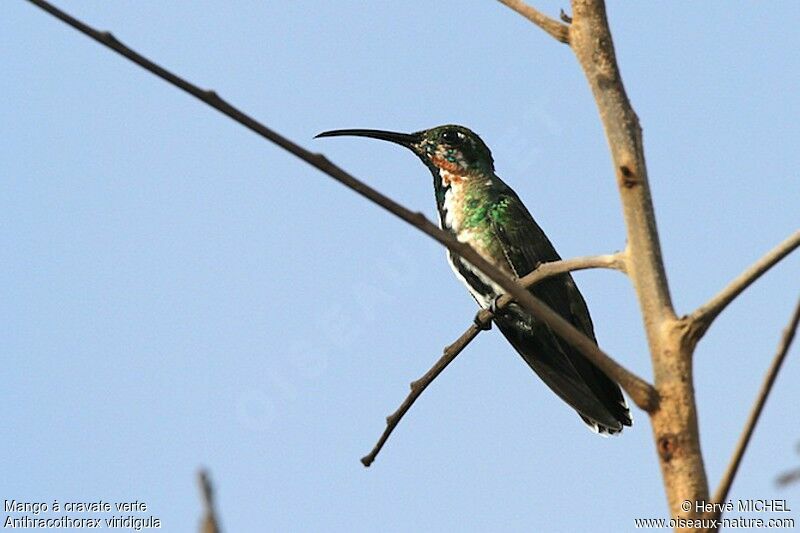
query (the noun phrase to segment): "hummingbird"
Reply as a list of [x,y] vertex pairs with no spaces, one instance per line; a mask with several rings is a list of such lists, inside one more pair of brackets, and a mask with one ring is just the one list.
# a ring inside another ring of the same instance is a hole
[[[521,278],[535,269],[541,263],[560,260],[553,245],[515,192],[495,174],[493,155],[482,139],[468,128],[457,125],[444,125],[408,134],[374,129],[344,129],[323,132],[315,137],[352,136],[367,137],[395,143],[412,151],[428,168],[432,175],[440,227],[462,242],[466,242],[485,259],[512,277]],[[624,427],[633,425],[629,409],[618,385],[574,347],[560,338],[544,323],[514,302],[499,311],[495,302],[505,291],[466,260],[448,250],[447,257],[452,270],[481,307],[495,311],[493,321],[508,341],[530,367],[553,392],[574,409],[588,426],[598,433],[608,435],[619,433]],[[570,274],[566,273],[543,280],[528,290],[596,343],[593,326],[586,303]]]

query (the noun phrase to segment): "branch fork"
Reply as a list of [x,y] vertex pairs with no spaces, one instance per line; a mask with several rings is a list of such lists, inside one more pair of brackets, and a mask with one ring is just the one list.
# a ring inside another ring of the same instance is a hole
[[[410,392],[395,412],[386,418],[386,427],[373,449],[360,460],[367,467],[371,465],[400,421],[428,386],[463,350],[481,331],[486,331],[491,324],[494,314],[490,309],[483,309],[477,313],[474,321],[458,339],[444,349],[442,356],[424,375],[410,384]],[[624,253],[614,254],[582,257],[545,263],[540,264],[534,271],[519,279],[519,283],[527,289],[539,282],[550,277],[574,271],[597,268],[613,269],[626,272],[626,257]],[[625,390],[637,406],[646,411],[654,409],[657,404],[657,393],[651,385],[626,369],[606,355],[603,369]],[[495,307],[499,312],[515,300],[505,293],[496,300]],[[599,361],[590,359],[600,366]]]

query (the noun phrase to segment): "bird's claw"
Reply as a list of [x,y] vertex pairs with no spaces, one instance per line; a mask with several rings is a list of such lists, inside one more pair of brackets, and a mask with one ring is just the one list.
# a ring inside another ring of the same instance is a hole
[[[482,310],[477,313],[474,318],[474,323],[480,330],[487,331],[492,328],[492,320],[484,321],[481,316]],[[498,305],[499,298],[503,295],[502,294],[494,297],[487,308],[483,309],[491,312],[493,316],[498,316],[504,312],[504,309],[501,309]]]
[[481,310],[475,316],[473,320],[475,325],[479,330],[483,331],[487,331],[491,330],[492,326],[492,320],[484,321],[481,317]]
[[492,314],[496,316],[502,313],[503,313],[503,309],[499,308],[498,303],[499,299],[504,295],[500,294],[494,297],[491,302],[488,309],[492,312]]

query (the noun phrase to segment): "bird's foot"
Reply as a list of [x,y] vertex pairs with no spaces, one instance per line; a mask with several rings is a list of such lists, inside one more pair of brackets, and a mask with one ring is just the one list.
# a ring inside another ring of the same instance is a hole
[[481,313],[485,310],[490,311],[494,317],[502,315],[506,309],[498,307],[498,301],[502,294],[501,294],[494,297],[487,308],[478,312],[473,319],[474,323],[480,330],[487,331],[492,328],[492,320],[484,321],[481,316]]
[[499,299],[504,295],[502,294],[497,294],[492,300],[490,304],[488,309],[492,312],[493,315],[497,316],[503,313],[504,309],[499,308],[498,303]]
[[473,320],[475,325],[479,330],[484,331],[488,331],[492,329],[492,323],[491,319],[485,321],[481,318],[481,314],[483,310],[480,310],[475,316]]

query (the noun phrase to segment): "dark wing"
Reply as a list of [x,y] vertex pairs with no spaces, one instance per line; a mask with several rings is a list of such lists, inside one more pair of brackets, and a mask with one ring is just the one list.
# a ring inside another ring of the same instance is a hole
[[[498,327],[526,361],[552,390],[579,412],[589,425],[596,425],[601,432],[615,433],[631,423],[630,415],[618,385],[577,350],[554,334],[549,327],[534,319],[519,306],[512,305],[505,314],[495,318]],[[540,263],[559,260],[559,256],[552,244],[514,192],[508,189],[499,196],[496,204],[501,208],[492,219],[492,227],[511,268],[518,278],[528,274]],[[588,308],[571,276],[565,274],[543,280],[530,290],[533,294],[590,338],[596,341]]]

